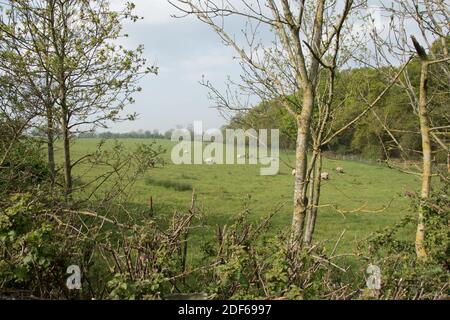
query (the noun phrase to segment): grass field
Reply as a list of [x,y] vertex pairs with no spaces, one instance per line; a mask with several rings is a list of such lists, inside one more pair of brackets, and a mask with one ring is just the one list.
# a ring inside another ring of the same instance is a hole
[[[204,209],[207,227],[195,230],[192,234],[194,243],[214,232],[215,226],[229,223],[242,210],[244,201],[248,201],[251,209],[251,218],[256,220],[266,216],[277,207],[284,204],[282,208],[273,218],[269,232],[274,234],[282,230],[288,230],[291,221],[294,178],[291,174],[291,169],[283,162],[292,163],[294,158],[292,154],[281,152],[280,174],[273,176],[260,176],[259,166],[251,165],[173,165],[170,160],[170,149],[173,143],[163,139],[156,142],[168,150],[165,155],[166,165],[162,168],[156,168],[143,175],[133,189],[133,203],[146,205],[151,195],[157,212],[169,214],[175,209],[185,210],[189,207],[191,195],[190,186],[195,188],[197,195],[197,206]],[[357,241],[366,237],[372,232],[395,223],[410,212],[408,199],[404,197],[405,191],[415,191],[419,184],[418,178],[378,165],[370,165],[357,162],[328,160],[324,159],[324,171],[331,172],[331,179],[323,183],[319,213],[317,223],[315,238],[325,243],[326,247],[330,248],[345,228],[346,232],[340,244],[340,252],[353,250]],[[92,139],[79,139],[72,145],[73,160],[95,150],[100,140]],[[342,210],[351,211],[360,208],[369,211],[376,211],[388,205],[393,200],[386,210],[379,212],[357,212],[341,214],[328,205],[333,205]],[[120,140],[128,147],[152,140],[132,139]],[[343,167],[347,173],[341,175],[333,172],[337,166]],[[85,168],[81,166],[75,168],[75,175],[80,174]],[[402,235],[413,240],[414,231]],[[88,174],[94,177],[98,172],[92,170]],[[113,141],[108,141],[106,145],[112,145]]]

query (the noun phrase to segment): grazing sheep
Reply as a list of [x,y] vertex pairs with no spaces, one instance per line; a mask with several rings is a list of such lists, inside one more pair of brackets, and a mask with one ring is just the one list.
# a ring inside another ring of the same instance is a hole
[[322,172],[321,175],[321,180],[329,180],[329,173],[327,172]]
[[293,169],[292,171],[292,175],[295,176],[296,174],[296,169]]
[[337,167],[336,170],[337,173],[344,173],[344,168],[340,167]]

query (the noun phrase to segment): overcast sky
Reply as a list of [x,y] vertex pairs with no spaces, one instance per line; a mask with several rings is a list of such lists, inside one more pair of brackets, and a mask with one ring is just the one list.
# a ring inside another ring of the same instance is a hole
[[[111,124],[109,130],[115,132],[124,132],[138,130],[152,130],[157,129],[163,132],[179,125],[186,126],[196,121],[203,121],[204,129],[211,128],[218,128],[226,122],[216,110],[212,108],[212,102],[208,98],[208,90],[199,84],[203,76],[223,92],[226,88],[225,84],[229,76],[234,80],[238,81],[241,70],[237,60],[233,59],[235,52],[230,48],[224,46],[219,37],[206,25],[191,16],[180,19],[171,17],[178,12],[165,0],[132,0],[136,5],[135,13],[145,18],[135,23],[127,22],[124,26],[124,32],[130,35],[125,41],[126,47],[131,48],[136,47],[142,43],[145,47],[145,55],[150,65],[154,64],[160,68],[158,76],[150,75],[140,81],[143,91],[135,96],[137,102],[127,109],[127,113],[137,112],[139,116],[136,121]],[[235,21],[227,20],[227,30],[239,35],[242,21]],[[385,29],[388,24],[388,19],[377,15],[376,25]],[[126,1],[118,0],[111,0],[113,8],[117,9],[122,7]],[[270,42],[271,32],[263,32],[259,36]],[[379,2],[374,0],[370,0],[369,4]],[[358,31],[358,26],[353,27]]]
[[[134,0],[136,7],[135,13],[145,18],[137,23],[126,23],[124,32],[130,34],[126,42],[127,47],[135,47],[140,44],[145,44],[145,56],[150,64],[155,63],[160,69],[159,75],[155,76],[151,75],[142,80],[141,85],[144,91],[136,95],[136,103],[128,109],[128,113],[136,112],[140,115],[137,121],[112,124],[109,131],[122,132],[142,129],[147,130],[157,129],[163,131],[173,128],[177,125],[185,126],[197,120],[202,120],[207,128],[221,127],[225,122],[216,110],[211,108],[211,102],[207,99],[208,90],[199,84],[203,75],[218,87],[224,88],[228,75],[235,79],[239,78],[240,68],[238,64],[233,58],[234,52],[222,44],[218,36],[206,26],[192,17],[180,19],[170,17],[177,12],[164,0]],[[113,0],[114,6],[122,4],[125,1]]]

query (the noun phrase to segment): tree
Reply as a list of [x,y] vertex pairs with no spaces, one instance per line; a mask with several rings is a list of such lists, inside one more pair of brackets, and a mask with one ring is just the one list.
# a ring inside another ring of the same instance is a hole
[[[46,67],[42,67],[41,62],[48,61],[48,41],[48,37],[44,38],[38,38],[34,31],[29,28],[30,24],[22,20],[16,13],[17,1],[8,1],[5,6],[6,10],[5,15],[0,16],[0,47],[0,71],[4,76],[15,80],[10,82],[10,89],[13,88],[22,101],[27,103],[27,111],[36,121],[38,117],[46,118],[47,155],[48,167],[53,184],[55,175],[54,139],[56,131],[54,117],[54,111],[55,99],[52,94],[53,81]],[[36,27],[46,30],[46,25],[37,23]],[[36,55],[37,51],[41,55]]]
[[[292,248],[299,248],[302,242],[306,214],[309,203],[307,195],[309,175],[307,156],[310,144],[312,119],[316,108],[316,91],[319,81],[321,69],[329,69],[333,78],[337,59],[326,60],[327,56],[336,58],[343,42],[342,34],[351,11],[360,5],[359,1],[347,0],[339,5],[336,1],[316,0],[291,2],[286,0],[278,1],[271,0],[263,1],[253,1],[245,0],[238,4],[234,4],[230,1],[169,0],[170,3],[186,14],[193,14],[201,21],[209,25],[220,37],[222,41],[236,51],[240,59],[244,74],[242,78],[244,84],[239,84],[239,89],[244,92],[258,96],[263,101],[278,100],[282,106],[295,120],[297,126],[296,139],[296,172],[294,194],[294,207],[292,225]],[[224,23],[227,17],[246,20],[244,31],[240,38],[237,38],[228,31]],[[220,106],[236,111],[248,109],[239,102],[233,105],[228,98],[222,95],[208,83],[207,84],[218,99]],[[267,44],[258,39],[258,33],[262,30],[271,31],[274,39]]]
[[[134,118],[135,114],[123,116],[121,113],[127,105],[134,102],[133,94],[141,90],[137,82],[143,75],[158,72],[155,67],[146,68],[146,60],[142,58],[143,46],[129,50],[117,44],[117,40],[127,35],[122,35],[122,23],[126,18],[136,22],[139,18],[133,14],[134,5],[128,2],[122,11],[111,10],[107,0],[90,1],[78,0],[9,0],[9,10],[10,24],[3,28],[3,37],[10,39],[9,43],[18,43],[17,54],[27,58],[27,60],[19,60],[23,65],[19,70],[27,69],[27,73],[45,74],[46,77],[41,76],[39,82],[46,92],[50,92],[55,102],[50,109],[52,114],[47,116],[49,130],[53,119],[59,124],[63,144],[64,162],[63,166],[64,176],[64,192],[67,197],[73,192],[72,168],[86,158],[71,160],[70,143],[74,134],[91,130],[96,127],[106,127],[108,122]],[[41,80],[46,78],[50,79],[50,83]]]
[[422,165],[422,177],[421,198],[422,202],[419,208],[419,214],[418,225],[416,235],[416,251],[419,258],[423,260],[427,258],[427,255],[424,243],[425,243],[425,224],[424,217],[425,203],[430,197],[431,190],[432,160],[432,153],[430,133],[430,121],[428,109],[428,80],[429,66],[436,63],[450,61],[450,57],[445,58],[442,60],[429,60],[428,56],[424,48],[417,41],[413,35],[411,39],[419,57],[421,64],[421,69],[419,93],[418,113],[422,143],[422,152],[423,156]]
[[[448,6],[441,0],[407,1],[399,1],[395,0],[388,4],[382,2],[383,9],[390,15],[391,25],[397,27],[392,29],[392,34],[383,37],[381,32],[373,33],[372,37],[376,46],[377,56],[373,59],[378,66],[382,64],[393,65],[404,61],[414,54],[418,57],[420,68],[418,75],[418,83],[416,83],[408,69],[403,73],[399,86],[405,91],[409,98],[412,110],[416,116],[421,140],[421,150],[419,151],[422,156],[421,181],[421,200],[418,212],[418,220],[415,243],[417,257],[421,260],[426,260],[425,235],[426,223],[424,215],[425,208],[431,192],[432,160],[433,149],[441,148],[448,153],[449,148],[438,133],[449,129],[447,112],[448,102],[442,102],[445,108],[441,109],[439,96],[443,95],[448,97],[448,83],[450,79],[449,64],[450,59],[448,47],[449,27]],[[378,119],[384,128],[396,143],[401,152],[405,150],[392,131],[384,122]],[[430,74],[431,65],[437,65],[434,75]],[[424,48],[420,42],[425,43],[428,48]],[[417,33],[419,40],[411,33]],[[434,86],[433,95],[429,94]],[[449,179],[441,174],[442,179]],[[432,87],[429,83],[434,82]]]
[[[237,112],[239,116],[235,120],[243,119],[242,115],[252,110],[247,96],[258,96],[262,102],[260,108],[253,110],[255,115],[261,114],[268,115],[266,106],[274,103],[283,109],[295,122],[295,147],[296,151],[295,170],[294,205],[291,237],[292,248],[297,249],[304,243],[309,244],[312,240],[320,196],[320,181],[322,149],[365,116],[375,106],[394,84],[401,73],[396,74],[366,108],[340,127],[336,128],[331,125],[340,117],[340,112],[347,99],[346,94],[336,95],[336,85],[338,73],[349,63],[352,51],[358,51],[364,44],[355,42],[352,33],[354,25],[360,20],[359,11],[366,8],[366,1],[347,0],[343,2],[320,0],[286,1],[265,0],[243,1],[239,4],[229,1],[199,0],[169,0],[169,2],[185,14],[195,15],[198,19],[211,27],[226,45],[234,49],[238,55],[243,72],[240,83],[230,83],[226,94],[221,94],[208,80],[202,83],[212,91],[210,92],[222,114],[228,115],[227,111]],[[232,17],[245,25],[241,34],[237,36],[227,29],[226,20]],[[288,133],[293,129],[291,123],[285,119],[283,123]],[[273,39],[266,41],[262,40],[261,33],[270,33]],[[307,161],[309,150],[313,150],[311,160]],[[236,93],[231,89],[234,84],[237,88]]]

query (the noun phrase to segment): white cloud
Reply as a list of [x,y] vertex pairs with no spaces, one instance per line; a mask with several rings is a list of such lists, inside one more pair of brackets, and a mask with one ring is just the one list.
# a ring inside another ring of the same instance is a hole
[[232,65],[234,62],[232,58],[232,53],[226,55],[223,49],[221,50],[215,50],[206,52],[201,55],[196,55],[182,60],[178,62],[180,66],[187,70],[205,70],[213,68],[226,67]]
[[[175,8],[169,4],[167,0],[135,0],[131,1],[137,6],[134,12],[137,15],[144,18],[143,20],[139,22],[140,24],[153,25],[163,25],[174,21],[175,19],[171,16],[177,13]],[[116,0],[112,0],[111,4],[114,9],[118,9],[124,6],[124,1]]]
[[144,23],[154,25],[160,25],[168,23],[173,22],[174,18],[170,15],[174,15],[177,11],[165,0],[135,0],[137,14],[144,17]]

